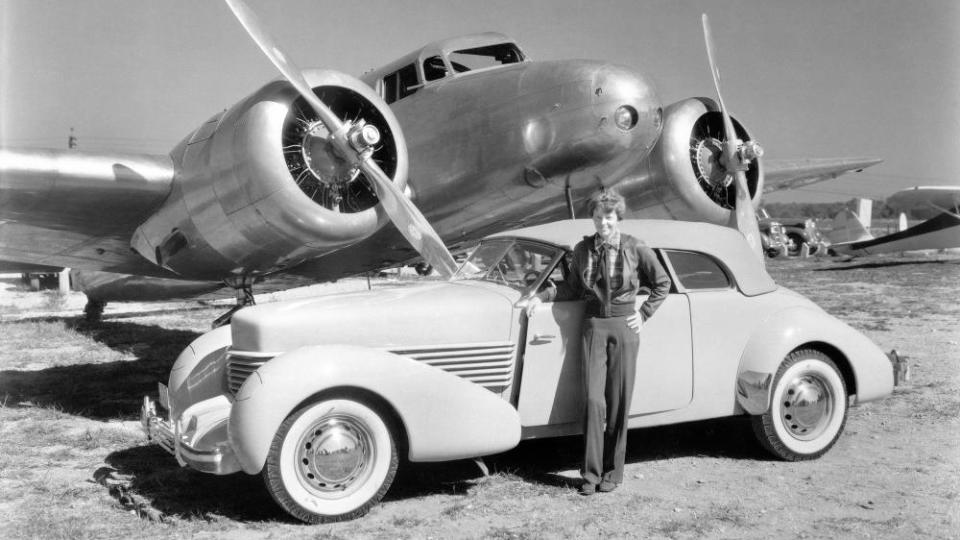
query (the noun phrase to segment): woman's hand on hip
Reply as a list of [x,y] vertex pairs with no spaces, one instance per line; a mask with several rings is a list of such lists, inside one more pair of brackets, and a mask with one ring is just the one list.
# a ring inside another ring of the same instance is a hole
[[642,315],[638,311],[633,314],[626,319],[627,326],[632,329],[639,335],[641,332],[644,322]]

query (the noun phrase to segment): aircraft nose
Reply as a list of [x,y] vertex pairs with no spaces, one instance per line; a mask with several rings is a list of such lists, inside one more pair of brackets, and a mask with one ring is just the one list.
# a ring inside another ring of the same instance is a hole
[[601,128],[620,139],[632,150],[644,156],[650,151],[660,136],[663,112],[661,103],[652,81],[624,66],[606,65],[597,70],[594,83],[594,107],[601,120]]

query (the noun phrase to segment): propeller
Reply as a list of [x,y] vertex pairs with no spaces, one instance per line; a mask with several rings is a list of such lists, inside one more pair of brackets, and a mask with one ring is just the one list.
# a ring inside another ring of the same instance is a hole
[[329,132],[329,141],[337,153],[360,170],[371,182],[386,213],[400,232],[421,255],[427,263],[431,265],[444,277],[451,277],[456,270],[456,263],[437,233],[422,214],[371,158],[373,147],[379,140],[379,132],[374,126],[366,124],[361,120],[355,123],[342,121],[316,96],[300,70],[292,60],[288,58],[261,24],[258,18],[243,0],[224,0],[250,36],[285,78],[307,102],[316,113]]
[[725,106],[720,89],[720,76],[716,61],[715,49],[707,15],[703,13],[702,21],[707,54],[722,115],[725,135],[720,157],[720,161],[728,177],[733,176],[736,188],[735,206],[730,225],[742,233],[751,247],[762,260],[763,255],[757,218],[747,184],[746,173],[752,159],[762,157],[763,149],[755,143],[745,144],[738,138],[729,114]]

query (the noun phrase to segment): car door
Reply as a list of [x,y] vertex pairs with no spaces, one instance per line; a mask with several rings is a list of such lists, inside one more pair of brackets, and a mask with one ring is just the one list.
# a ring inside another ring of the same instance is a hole
[[[518,406],[523,427],[555,426],[554,434],[579,432],[584,404],[581,369],[581,332],[584,308],[584,301],[565,301],[541,304],[527,322]],[[671,292],[642,331],[636,378],[630,416],[637,416],[684,407],[692,400],[693,375],[689,304],[686,295]],[[636,299],[638,307],[647,298],[644,294]],[[552,277],[556,281],[563,279],[558,269]]]
[[697,379],[695,383],[696,403],[685,412],[687,420],[732,415],[736,409],[735,385],[738,365],[746,343],[756,330],[762,330],[763,321],[770,313],[764,306],[764,297],[747,298],[739,291],[732,275],[720,261],[706,254],[692,251],[666,250],[665,254],[676,279],[675,286],[685,293],[690,303],[693,349]]

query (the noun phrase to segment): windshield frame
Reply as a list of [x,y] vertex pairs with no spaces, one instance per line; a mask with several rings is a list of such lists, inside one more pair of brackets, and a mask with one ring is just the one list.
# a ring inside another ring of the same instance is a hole
[[[524,298],[539,288],[553,272],[559,263],[565,259],[567,250],[553,244],[524,239],[499,237],[483,241],[475,248],[453,276],[452,280],[456,281],[469,280],[486,282],[508,287],[521,293]],[[545,255],[550,256],[550,260],[539,270],[536,278],[520,286],[506,277],[501,266],[505,259],[517,245],[534,255]],[[476,257],[489,255],[485,248],[498,248],[492,252],[498,256],[482,270],[468,274],[468,268],[472,265],[477,268]],[[495,277],[496,272],[501,277]]]

